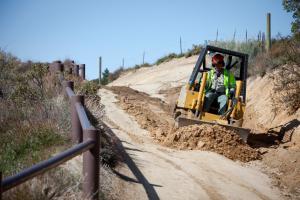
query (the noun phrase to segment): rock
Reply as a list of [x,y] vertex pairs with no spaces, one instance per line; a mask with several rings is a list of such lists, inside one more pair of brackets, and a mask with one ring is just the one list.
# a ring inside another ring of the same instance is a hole
[[268,149],[266,148],[261,148],[257,151],[261,154],[264,154],[268,152]]
[[197,147],[200,148],[204,147],[205,145],[205,143],[199,140],[197,144]]

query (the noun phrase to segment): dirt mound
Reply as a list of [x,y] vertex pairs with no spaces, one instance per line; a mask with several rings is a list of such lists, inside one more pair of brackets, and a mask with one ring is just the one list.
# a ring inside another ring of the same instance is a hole
[[192,125],[180,128],[175,131],[168,134],[164,142],[166,145],[175,147],[181,149],[196,149],[212,151],[223,155],[233,160],[239,160],[245,162],[253,160],[260,159],[259,153],[243,142],[236,132],[232,131],[220,126],[216,125],[208,125],[205,124],[201,125]]
[[244,143],[240,137],[233,131],[228,130],[223,127],[215,125],[214,126],[208,125],[195,125],[183,127],[176,129],[174,127],[174,121],[171,115],[168,111],[170,110],[169,105],[156,98],[151,97],[144,93],[125,87],[112,87],[110,88],[114,93],[118,94],[119,104],[126,112],[133,116],[142,128],[148,130],[156,141],[167,146],[179,149],[189,149],[191,150],[196,149],[212,151],[223,155],[233,160],[238,160],[244,162],[246,162],[260,158],[259,153]]
[[170,106],[160,99],[158,98],[149,96],[147,93],[142,92],[132,89],[128,87],[122,86],[113,86],[108,88],[106,88],[112,91],[116,94],[117,94],[120,101],[120,98],[123,98],[125,102],[127,98],[129,100],[132,102],[133,101],[140,103],[145,103],[154,105],[159,107],[166,112],[169,112],[170,110]]

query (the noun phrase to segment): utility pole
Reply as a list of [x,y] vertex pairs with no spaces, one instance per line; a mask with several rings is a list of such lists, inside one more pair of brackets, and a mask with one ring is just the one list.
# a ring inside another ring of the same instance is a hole
[[217,43],[218,39],[218,28],[216,34],[216,38],[215,42]]
[[267,19],[266,34],[266,50],[268,53],[271,48],[271,13],[267,13]]
[[180,38],[180,53],[182,56],[182,44],[181,35]]
[[247,34],[247,28],[246,30],[246,36],[245,34],[246,43],[246,45],[248,41]]
[[265,43],[265,34],[263,31],[261,37],[261,42],[262,46],[261,46],[263,53],[265,49],[265,47],[266,43],[265,45],[266,41]]
[[236,33],[236,28],[234,31],[233,38],[233,43],[235,41]]
[[122,68],[124,68],[124,57],[122,60]]
[[143,60],[142,64],[144,65],[145,54],[145,50],[143,53]]
[[101,80],[102,68],[102,58],[100,55],[99,60],[99,86],[101,84]]

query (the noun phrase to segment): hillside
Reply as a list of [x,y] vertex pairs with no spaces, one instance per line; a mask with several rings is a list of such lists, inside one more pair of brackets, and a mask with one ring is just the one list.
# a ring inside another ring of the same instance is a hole
[[[251,129],[255,139],[260,136],[264,137],[260,146],[256,143],[251,146],[262,155],[261,161],[252,161],[246,166],[258,170],[272,179],[272,186],[278,187],[286,199],[299,197],[299,191],[300,175],[298,166],[300,163],[299,156],[300,158],[300,111],[290,114],[288,114],[284,106],[275,113],[271,98],[273,91],[273,83],[270,78],[271,74],[267,73],[264,77],[249,77],[247,81],[247,103],[243,126]],[[102,90],[99,94],[103,96],[108,96],[109,90],[113,91],[117,99],[113,100],[122,109],[131,116],[130,119],[134,120],[143,130],[147,130],[144,135],[150,132],[152,139],[161,144],[165,145],[168,137],[168,124],[171,120],[166,113],[170,113],[172,105],[177,98],[180,86],[184,85],[188,80],[197,59],[196,57],[174,59],[156,66],[142,68],[122,74],[120,78],[109,84],[108,90]],[[109,118],[118,128],[120,117],[115,116],[111,117],[110,105],[106,105]],[[126,132],[137,141],[142,140],[143,137],[135,133],[137,130],[127,130]],[[266,197],[258,196],[262,199],[276,199],[280,197]],[[276,139],[281,134],[286,137],[281,140]],[[119,126],[119,130],[126,125],[124,124]],[[178,147],[184,148],[181,143]],[[181,154],[177,152],[173,156]],[[222,152],[214,151],[225,155]],[[245,177],[241,173],[240,177]],[[237,154],[233,156],[242,156]]]

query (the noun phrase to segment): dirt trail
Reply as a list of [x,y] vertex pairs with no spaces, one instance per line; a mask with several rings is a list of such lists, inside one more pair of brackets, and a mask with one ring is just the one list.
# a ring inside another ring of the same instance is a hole
[[123,75],[116,80],[109,84],[109,86],[124,86],[132,88],[132,89],[147,93],[152,97],[157,97],[165,101],[165,95],[160,93],[160,91],[165,90],[179,86],[181,86],[186,83],[191,74],[196,61],[197,61],[198,56],[194,56],[187,58],[182,58],[174,59],[168,62],[159,65],[155,65],[151,67],[141,68],[135,71],[131,71]]
[[[124,195],[123,199],[223,199],[282,199],[280,192],[276,188],[272,187],[271,180],[256,167],[235,162],[216,153],[196,150],[190,151],[177,150],[164,147],[154,142],[148,131],[140,127],[133,116],[129,115],[117,105],[118,100],[112,92],[104,89],[100,89],[99,93],[101,100],[105,107],[106,117],[106,123],[111,127],[113,132],[118,136],[121,142],[121,146],[124,150],[126,164],[117,170],[118,175],[123,179],[128,190]],[[165,113],[155,102],[153,106],[159,113]]]

